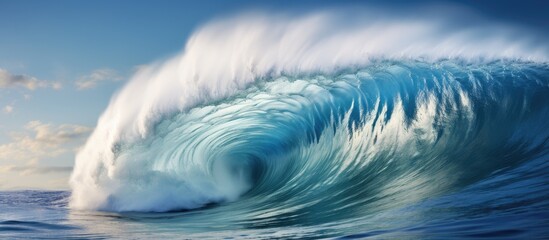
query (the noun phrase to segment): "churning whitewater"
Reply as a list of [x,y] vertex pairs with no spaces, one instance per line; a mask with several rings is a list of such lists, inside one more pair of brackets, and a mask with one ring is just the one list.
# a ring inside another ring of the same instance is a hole
[[300,16],[253,14],[211,22],[194,33],[180,55],[142,68],[112,100],[85,146],[78,154],[71,179],[72,193],[70,207],[77,209],[156,212],[193,209],[217,203],[230,203],[233,217],[260,225],[293,224],[307,225],[306,216],[314,216],[314,224],[348,220],[392,209],[433,197],[453,193],[493,176],[499,172],[546,160],[549,147],[549,78],[548,52],[544,46],[536,47],[523,31],[487,24],[476,26],[451,26],[442,18],[416,19],[385,17],[353,17],[341,12],[319,12]]

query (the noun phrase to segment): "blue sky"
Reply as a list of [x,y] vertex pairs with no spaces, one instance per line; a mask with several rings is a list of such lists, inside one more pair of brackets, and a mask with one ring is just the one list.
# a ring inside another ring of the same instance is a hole
[[[214,1],[210,0],[194,1],[131,1],[127,0],[107,1],[56,1],[0,0],[0,189],[31,189],[36,188],[65,189],[68,176],[73,163],[74,153],[92,130],[100,114],[107,105],[112,94],[119,89],[139,66],[168,57],[181,51],[189,35],[199,26],[212,19],[255,9],[269,9],[273,11],[304,11],[317,8],[329,8],[341,5],[364,4],[360,1],[301,1],[298,5],[291,1]],[[461,1],[455,4],[463,5],[491,19],[518,24],[543,32],[549,22],[545,12],[548,5],[542,1]],[[367,3],[391,8],[414,5],[408,1],[371,1]],[[428,6],[435,1],[421,1],[421,6]]]

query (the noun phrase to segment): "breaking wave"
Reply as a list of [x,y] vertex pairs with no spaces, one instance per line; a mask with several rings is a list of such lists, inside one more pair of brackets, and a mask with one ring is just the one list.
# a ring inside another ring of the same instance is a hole
[[316,211],[315,224],[357,217],[457,191],[506,169],[511,169],[547,155],[549,139],[549,67],[546,60],[547,50],[534,46],[520,32],[494,26],[448,28],[448,24],[441,19],[400,19],[357,17],[348,19],[342,13],[322,12],[301,16],[252,14],[213,22],[200,29],[191,37],[182,53],[170,59],[142,68],[112,100],[87,143],[77,156],[75,168],[71,178],[72,194],[70,206],[77,209],[157,212],[200,208],[213,203],[232,203],[242,219],[266,225],[282,220],[286,224],[305,224],[307,216]]

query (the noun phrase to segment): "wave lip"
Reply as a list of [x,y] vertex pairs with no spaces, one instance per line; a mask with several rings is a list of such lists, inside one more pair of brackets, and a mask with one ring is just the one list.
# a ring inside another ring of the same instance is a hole
[[[413,21],[354,19],[352,23],[339,21],[341,14],[322,12],[299,17],[256,15],[210,23],[195,33],[190,39],[183,53],[164,62],[142,69],[112,100],[84,148],[78,153],[71,181],[72,190],[71,207],[79,209],[97,209],[113,211],[163,211],[198,208],[209,203],[251,199],[264,204],[263,198],[285,200],[275,209],[264,209],[255,204],[258,216],[280,215],[290,210],[304,212],[326,201],[325,193],[332,191],[349,198],[340,199],[340,204],[375,203],[376,209],[393,206],[394,202],[370,201],[373,195],[383,199],[406,192],[409,200],[443,192],[476,180],[500,168],[516,164],[546,148],[547,124],[541,121],[547,117],[548,73],[545,50],[532,50],[531,45],[503,40],[513,31],[477,28],[449,30],[444,24],[420,19]],[[487,38],[485,31],[495,33]]]

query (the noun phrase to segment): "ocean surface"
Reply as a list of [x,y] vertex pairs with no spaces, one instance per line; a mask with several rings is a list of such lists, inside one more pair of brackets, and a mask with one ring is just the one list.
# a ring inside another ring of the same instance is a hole
[[[383,239],[546,239],[549,235],[549,166],[547,157],[540,157],[515,167],[498,171],[474,183],[453,191],[435,196],[425,196],[420,200],[410,204],[397,204],[393,207],[371,210],[371,206],[385,197],[394,202],[407,202],[408,193],[401,198],[392,198],[388,196],[369,196],[370,205],[363,200],[354,208],[352,203],[336,204],[354,196],[337,197],[329,194],[327,202],[305,210],[297,208],[276,208],[277,201],[271,201],[273,210],[267,211],[260,216],[246,220],[242,215],[249,215],[245,205],[237,203],[220,203],[189,211],[179,211],[160,213],[140,213],[136,212],[116,213],[96,211],[78,211],[68,209],[67,203],[70,192],[62,191],[16,191],[0,193],[0,238],[5,239],[152,239],[214,239],[225,238],[248,239],[299,239],[330,238],[353,239],[362,238]],[[254,197],[250,196],[242,200],[246,204]]]

